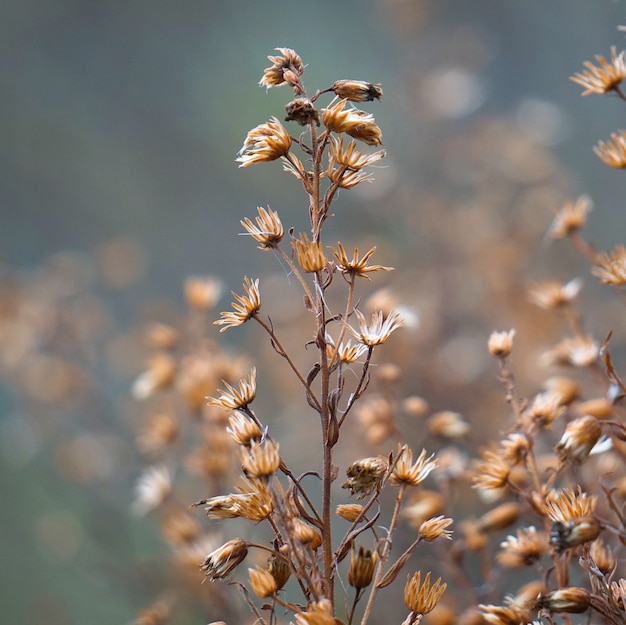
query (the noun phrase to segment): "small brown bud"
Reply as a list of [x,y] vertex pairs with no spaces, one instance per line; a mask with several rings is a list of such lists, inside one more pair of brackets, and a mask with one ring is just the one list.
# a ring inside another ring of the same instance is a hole
[[586,611],[590,605],[590,595],[588,591],[583,588],[577,587],[568,587],[540,595],[537,599],[537,607],[549,610],[550,612],[563,613],[581,613]]
[[277,588],[276,580],[268,570],[259,568],[255,569],[248,569],[250,581],[250,585],[255,594],[261,598],[271,597],[276,592]]
[[286,114],[285,121],[295,121],[302,126],[306,126],[313,122],[319,126],[319,114],[309,99],[304,97],[297,97],[285,106]]
[[314,550],[319,548],[322,543],[322,537],[320,533],[317,529],[301,520],[300,518],[294,518],[292,522],[293,524],[293,534],[298,541],[302,544],[307,545]]
[[289,566],[285,559],[275,554],[273,554],[268,557],[267,564],[267,569],[273,577],[276,583],[276,589],[278,590],[282,589],[290,577],[291,571]]
[[246,543],[241,539],[237,538],[229,541],[209,554],[208,554],[200,568],[204,571],[206,578],[212,581],[226,578],[245,558],[248,551]]
[[580,415],[590,415],[599,419],[605,419],[611,416],[613,408],[612,402],[606,398],[601,397],[599,398],[591,399],[581,403],[576,406],[576,412]]
[[383,94],[380,84],[374,84],[362,81],[348,80],[338,80],[332,85],[331,89],[338,97],[352,101],[363,102],[367,101],[380,100]]
[[573,518],[566,523],[558,521],[552,523],[550,542],[555,548],[558,553],[570,548],[595,540],[600,534],[602,530],[602,526],[598,520],[592,516]]
[[350,568],[348,574],[348,581],[350,585],[358,589],[365,588],[370,585],[378,560],[378,553],[368,550],[364,550],[361,545],[357,553],[353,544],[351,554]]
[[421,524],[418,531],[421,538],[429,542],[441,537],[451,539],[452,531],[445,529],[454,522],[452,520],[441,515],[439,516],[428,519]]
[[342,504],[337,506],[336,510],[336,514],[341,517],[350,522],[354,522],[359,516],[363,510],[363,506],[359,504]]
[[477,527],[478,531],[485,532],[504,529],[516,522],[520,514],[520,507],[517,503],[508,502],[500,505],[484,514],[477,522]]
[[508,331],[494,331],[490,336],[488,342],[488,350],[491,356],[501,359],[508,357],[511,353],[513,348],[513,339],[515,335],[515,328]]
[[388,468],[388,463],[385,457],[380,456],[367,458],[357,461],[349,465],[346,471],[348,478],[342,485],[342,487],[350,490],[351,494],[358,494],[360,498],[367,496],[380,484],[386,473]]
[[572,462],[576,464],[580,464],[585,461],[589,454],[600,438],[602,434],[602,429],[600,424],[596,418],[590,415],[587,415],[574,420],[568,424],[565,431],[555,449],[560,458],[561,462]]

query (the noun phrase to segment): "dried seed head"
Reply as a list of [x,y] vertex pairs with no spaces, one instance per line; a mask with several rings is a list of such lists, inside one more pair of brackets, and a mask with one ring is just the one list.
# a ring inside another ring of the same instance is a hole
[[611,133],[611,140],[601,141],[593,148],[594,153],[607,165],[611,167],[621,169],[626,167],[626,131],[621,131],[618,133]]
[[253,443],[258,443],[262,438],[263,433],[255,421],[245,414],[239,411],[234,411],[229,418],[229,426],[226,430],[231,436],[235,443],[249,448]]
[[278,590],[276,581],[272,574],[266,569],[262,569],[258,567],[255,569],[248,569],[251,588],[256,595],[261,598],[266,598],[271,596]]
[[519,432],[515,432],[508,435],[505,439],[500,442],[501,453],[505,461],[512,466],[515,466],[524,462],[532,446],[532,440],[526,435]]
[[560,342],[551,349],[543,353],[541,357],[542,364],[547,366],[554,365],[569,365],[577,367],[586,367],[592,365],[597,361],[599,354],[599,344],[590,336],[575,336],[577,337],[567,338]]
[[368,259],[376,252],[376,247],[372,247],[360,260],[358,256],[359,252],[357,247],[354,251],[352,260],[348,258],[344,247],[341,242],[338,242],[337,248],[333,250],[334,255],[337,261],[337,267],[341,273],[354,277],[359,277],[369,279],[368,274],[375,271],[389,271],[394,268],[378,265],[368,265]]
[[260,125],[249,131],[238,156],[235,161],[240,163],[239,167],[246,167],[261,162],[266,162],[273,161],[288,154],[292,143],[291,135],[276,117],[272,117],[268,122]]
[[602,530],[602,526],[598,520],[592,516],[575,517],[567,522],[555,521],[552,525],[550,537],[550,544],[554,547],[556,552],[560,553],[567,549],[575,547],[588,542],[594,541],[600,534]]
[[564,284],[554,281],[547,281],[533,285],[529,288],[528,293],[529,300],[538,307],[547,310],[552,310],[562,308],[571,304],[578,294],[582,286],[582,281],[577,278]]
[[133,504],[133,509],[136,514],[142,515],[160,506],[167,498],[171,492],[171,475],[169,470],[165,465],[148,467],[140,477],[137,482],[135,488],[136,495]]
[[406,445],[399,448],[397,461],[391,475],[391,482],[396,485],[402,485],[415,486],[421,483],[438,464],[433,460],[434,454],[426,458],[426,451],[424,448],[414,464],[412,452]]
[[516,522],[520,515],[521,511],[519,504],[512,502],[506,502],[490,510],[480,517],[476,523],[476,530],[483,532],[487,532],[504,529]]
[[350,585],[358,589],[365,588],[369,586],[372,580],[375,569],[379,559],[376,551],[365,550],[361,545],[357,553],[354,543],[351,552],[351,557],[350,566],[348,574],[348,581]]
[[372,101],[375,99],[380,101],[383,94],[380,84],[373,84],[365,81],[345,80],[338,80],[333,83],[331,89],[340,98],[358,102]]
[[260,521],[268,517],[274,509],[274,504],[272,495],[266,481],[257,479],[246,479],[237,487],[241,494],[236,505],[240,513],[239,515],[249,520],[256,521]]
[[380,456],[366,458],[355,462],[348,466],[346,472],[348,479],[342,484],[342,488],[350,489],[351,495],[358,494],[360,500],[369,494],[380,485],[388,469],[388,462],[386,458]]
[[360,344],[353,344],[351,340],[341,343],[338,347],[334,345],[332,338],[333,337],[327,336],[326,341],[327,352],[329,360],[332,361],[336,355],[338,360],[346,364],[351,364],[359,360],[363,354],[367,351],[367,346]]
[[576,464],[580,464],[586,460],[589,454],[600,438],[602,434],[602,429],[600,424],[596,418],[590,415],[586,415],[570,422],[567,426],[565,431],[557,445],[555,446],[555,450],[562,462],[571,462]]
[[595,276],[599,278],[601,283],[616,286],[621,286],[626,284],[626,247],[622,245],[616,246],[611,254],[603,253],[598,256],[596,265],[592,268],[591,273]]
[[219,330],[222,332],[229,328],[242,325],[259,312],[261,305],[261,300],[259,290],[259,279],[252,281],[246,275],[244,278],[244,288],[246,295],[241,296],[231,292],[236,301],[231,303],[234,311],[220,312],[222,318],[214,322],[215,325],[220,325],[225,326]]
[[291,572],[290,567],[283,557],[276,554],[271,554],[267,560],[267,569],[274,579],[276,584],[276,590],[282,589],[289,579]]
[[589,554],[594,563],[603,574],[607,575],[614,569],[616,562],[613,552],[602,539],[597,539],[589,544]]
[[312,604],[307,607],[307,612],[295,613],[296,625],[338,625],[332,612],[332,607],[330,601],[326,599],[322,599],[321,601]]
[[529,623],[531,619],[530,613],[516,605],[504,606],[499,606],[488,604],[479,604],[479,609],[482,613],[483,619],[491,625],[517,625]]
[[543,533],[538,532],[534,526],[517,530],[516,535],[509,535],[506,540],[500,544],[501,550],[496,557],[501,566],[515,568],[530,566],[536,561],[540,559],[548,550],[548,541],[547,536]]
[[430,518],[440,514],[444,508],[444,500],[441,494],[434,491],[419,490],[414,493],[409,500],[409,504],[401,509],[401,516],[406,519],[410,526],[419,531],[421,524]]
[[441,537],[452,540],[452,531],[445,529],[454,522],[452,519],[441,515],[439,516],[428,519],[421,524],[418,531],[420,537],[429,542],[433,541]]
[[264,70],[264,74],[258,85],[268,88],[289,84],[294,87],[300,84],[300,78],[304,72],[305,67],[299,55],[293,50],[289,48],[274,48],[283,55],[279,55],[266,57],[272,62],[272,66]]
[[194,276],[186,279],[184,286],[185,297],[188,304],[192,309],[204,312],[211,310],[215,305],[221,294],[222,290],[222,283],[214,277],[208,277]]
[[430,433],[435,436],[441,436],[447,438],[461,438],[470,432],[470,425],[465,421],[460,413],[448,410],[435,413],[428,418],[428,429]]
[[388,316],[384,318],[383,312],[379,311],[372,314],[371,319],[371,325],[368,326],[365,316],[359,310],[355,310],[358,323],[359,329],[355,330],[350,326],[350,330],[357,340],[368,347],[373,347],[382,344],[387,341],[393,331],[404,325],[404,320],[401,314],[396,311],[391,311]]
[[319,114],[310,100],[305,97],[296,97],[295,99],[288,103],[285,107],[286,114],[285,121],[295,121],[302,126],[305,126],[314,123],[319,126]]
[[550,427],[555,420],[564,412],[565,408],[562,404],[562,394],[551,391],[546,391],[536,395],[531,404],[526,410],[525,415],[533,422],[541,427]]
[[337,506],[336,510],[336,514],[342,518],[350,522],[355,522],[363,510],[363,506],[359,504],[342,504]]
[[441,578],[438,578],[431,587],[430,582],[431,575],[430,570],[425,577],[423,583],[421,583],[421,571],[417,571],[412,577],[408,577],[404,592],[404,598],[405,604],[414,614],[426,614],[432,611],[439,602],[448,584],[441,582]]
[[206,580],[213,581],[226,578],[245,558],[248,551],[246,542],[238,538],[229,541],[217,549],[207,555],[203,563],[200,568],[204,572]]
[[314,273],[323,269],[327,266],[328,261],[323,251],[322,243],[311,241],[306,233],[301,233],[298,239],[292,238],[292,245],[298,262],[304,271],[308,273]]
[[255,478],[268,479],[277,470],[280,465],[279,444],[267,438],[263,443],[257,444],[253,444],[248,447],[244,447],[240,448],[240,456],[244,473],[248,478]]
[[342,99],[334,105],[328,108],[322,110],[322,123],[331,131],[338,133],[346,133],[356,139],[363,141],[369,145],[374,146],[381,145],[382,132],[375,122],[374,117],[370,114],[354,108],[344,110],[348,100]]
[[587,220],[587,216],[592,209],[592,204],[591,200],[588,196],[584,195],[573,201],[567,201],[556,213],[553,221],[548,232],[549,236],[553,239],[557,239],[564,238],[581,229],[585,226]]
[[177,364],[173,357],[164,352],[160,352],[150,358],[147,370],[140,374],[133,383],[132,388],[132,393],[135,399],[142,400],[152,396],[156,392],[164,389],[170,386],[176,377],[177,371]]
[[591,94],[605,94],[616,89],[626,76],[626,63],[625,52],[623,51],[618,54],[615,46],[611,46],[611,58],[609,62],[602,56],[596,55],[597,66],[588,61],[582,63],[586,69],[581,72],[574,75],[570,79],[584,88],[583,96]]
[[259,215],[255,218],[256,226],[249,218],[239,221],[242,225],[251,236],[260,244],[258,248],[264,251],[275,249],[278,245],[284,235],[284,230],[277,212],[272,210],[269,206],[267,210],[261,206],[257,208]]
[[308,546],[314,550],[318,549],[322,544],[322,537],[319,531],[314,527],[308,524],[298,517],[294,517],[291,521],[291,528],[293,536],[302,544]]
[[224,381],[225,390],[219,390],[220,396],[216,398],[212,397],[208,397],[208,404],[222,407],[226,410],[236,410],[247,407],[256,397],[256,367],[252,367],[247,378],[242,378],[239,382],[237,389]]
[[536,609],[546,609],[554,613],[581,613],[589,610],[591,597],[589,592],[583,588],[577,587],[569,587],[538,595],[536,603]]
[[510,467],[501,457],[498,453],[491,451],[486,451],[482,454],[483,460],[477,465],[476,474],[473,478],[473,487],[480,490],[500,489],[508,483],[510,472]]
[[491,356],[501,359],[507,358],[511,354],[513,347],[513,339],[516,332],[514,328],[508,331],[495,331],[491,333],[488,342],[488,350]]
[[580,517],[585,517],[593,515],[596,506],[597,498],[582,491],[580,485],[576,491],[568,488],[564,488],[559,491],[553,491],[549,493],[546,499],[545,511],[552,521],[566,524]]

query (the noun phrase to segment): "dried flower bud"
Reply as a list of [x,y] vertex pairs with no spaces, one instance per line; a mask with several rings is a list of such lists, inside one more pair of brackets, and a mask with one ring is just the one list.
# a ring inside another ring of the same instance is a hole
[[245,414],[239,411],[234,411],[229,418],[229,427],[227,427],[227,431],[231,436],[234,441],[238,444],[249,448],[252,444],[260,442],[263,434],[258,424]]
[[263,443],[257,444],[253,444],[248,447],[241,447],[240,454],[243,470],[246,477],[267,479],[277,470],[280,465],[279,444],[267,438]]
[[338,97],[352,101],[363,102],[367,101],[380,100],[383,94],[380,84],[373,84],[368,82],[351,80],[338,80],[333,83],[331,89]]
[[516,332],[514,328],[508,331],[495,331],[491,333],[488,342],[488,350],[491,356],[496,358],[503,359],[507,357],[511,354],[513,346],[513,339]]
[[267,560],[267,569],[273,577],[276,583],[276,590],[282,589],[290,577],[291,571],[289,566],[285,559],[276,554],[271,554]]
[[504,529],[516,522],[521,512],[519,504],[511,502],[500,505],[484,514],[477,522],[477,527],[478,531],[485,532]]
[[170,386],[176,377],[177,369],[176,361],[168,353],[160,352],[151,358],[148,364],[148,369],[139,375],[132,384],[132,394],[137,400],[142,400],[152,396],[157,391],[162,390]]
[[608,399],[603,397],[599,397],[582,402],[575,407],[575,412],[581,416],[590,415],[598,419],[606,419],[612,417],[613,407],[613,403]]
[[375,551],[365,550],[361,545],[357,553],[353,543],[351,554],[350,568],[348,574],[348,581],[350,585],[358,589],[366,588],[370,585],[378,560],[378,553]]
[[[599,278],[602,284],[608,284],[614,286],[621,286],[626,284],[626,247],[619,245],[614,248],[613,253],[603,253],[598,256],[597,264],[592,268],[591,273],[595,276]],[[622,141],[624,145],[624,150],[626,150],[626,133],[622,133]],[[626,151],[623,156],[624,164],[622,167],[626,167]]]
[[427,400],[419,396],[409,396],[402,401],[402,410],[409,416],[418,418],[426,416],[428,413],[430,408]]
[[319,114],[310,100],[305,97],[297,97],[285,106],[286,114],[285,121],[295,121],[302,126],[305,126],[314,123],[319,126]]
[[239,221],[246,230],[259,244],[259,249],[266,251],[276,248],[284,235],[284,230],[277,212],[272,210],[269,206],[267,210],[262,207],[257,207],[258,215],[255,219],[256,225],[250,218]]
[[269,122],[260,125],[249,131],[237,158],[235,160],[240,163],[239,167],[246,167],[261,162],[267,162],[272,161],[287,155],[291,146],[292,142],[290,134],[277,118],[272,117]]
[[381,145],[382,132],[376,124],[372,115],[354,108],[344,110],[347,100],[343,99],[334,105],[328,108],[322,110],[322,122],[329,130],[338,133],[344,132],[356,139],[363,141],[369,145],[374,146]]
[[566,202],[556,213],[549,230],[549,234],[551,238],[556,239],[564,238],[584,227],[586,223],[588,214],[592,208],[592,204],[591,200],[588,196],[584,195],[575,200]]
[[547,536],[545,534],[538,532],[534,526],[531,526],[526,528],[518,529],[515,536],[509,535],[506,540],[502,542],[500,546],[502,550],[497,555],[497,560],[499,564],[505,567],[516,568],[529,566],[539,559],[547,552],[548,546]]
[[401,516],[406,519],[410,526],[419,531],[419,528],[423,522],[430,518],[440,514],[444,508],[444,500],[441,494],[434,491],[428,491],[420,489],[413,494],[409,500],[409,504],[401,510]]
[[536,603],[538,609],[546,609],[554,613],[581,613],[586,611],[590,606],[590,593],[583,588],[577,587],[570,587],[539,595]]
[[611,167],[621,169],[626,167],[626,131],[612,132],[610,140],[604,141],[600,141],[593,149],[594,152],[602,162]]
[[292,520],[292,531],[295,538],[303,545],[307,545],[314,550],[318,549],[322,543],[322,537],[319,530],[303,521],[300,518],[296,517]]
[[248,551],[246,542],[238,538],[229,541],[206,556],[205,560],[200,568],[204,571],[205,577],[211,581],[228,577],[233,570],[245,559]]
[[580,464],[585,461],[589,454],[600,438],[602,434],[602,429],[600,424],[596,418],[590,415],[586,415],[572,421],[568,424],[564,433],[555,448],[561,462],[572,462],[576,464]]
[[441,537],[451,539],[452,537],[452,531],[445,529],[454,522],[452,519],[440,515],[439,516],[428,519],[421,524],[418,531],[420,537],[429,542]]
[[413,613],[420,614],[425,614],[433,610],[438,603],[447,587],[447,584],[441,582],[441,578],[438,578],[431,587],[430,583],[431,575],[430,570],[426,575],[422,585],[421,580],[421,571],[417,571],[413,576],[407,579],[404,592],[404,600],[406,605]]
[[358,494],[361,499],[369,494],[380,484],[388,469],[388,462],[386,458],[380,456],[362,459],[355,462],[348,466],[346,472],[348,479],[342,484],[342,488],[350,489],[351,495]]
[[187,278],[184,285],[185,298],[188,304],[192,309],[204,312],[211,310],[221,295],[222,285],[220,281],[212,277],[205,277],[196,276]]
[[460,413],[453,411],[440,411],[430,416],[428,420],[428,428],[430,433],[435,436],[440,436],[448,438],[460,438],[468,434],[471,428],[469,424],[465,421]]
[[275,580],[271,573],[268,570],[257,567],[256,569],[248,569],[251,588],[256,595],[261,598],[271,597],[277,591],[277,585]]
[[398,485],[406,485],[415,486],[422,482],[437,466],[436,461],[433,461],[433,455],[426,457],[427,450],[423,449],[415,463],[413,463],[413,455],[411,450],[406,445],[399,448],[398,457],[391,476],[391,483]]
[[305,67],[299,55],[293,49],[287,48],[276,48],[283,56],[276,55],[266,57],[272,62],[272,66],[264,70],[264,74],[258,85],[268,88],[289,84],[293,86],[294,80],[303,74]]
[[323,599],[306,607],[308,611],[295,614],[296,625],[338,625],[332,612],[332,606],[329,600]]
[[336,514],[342,518],[350,522],[355,522],[363,510],[363,506],[359,504],[342,504],[337,506],[336,510]]
[[311,241],[305,233],[301,233],[298,239],[292,239],[292,243],[298,262],[304,271],[308,273],[314,273],[325,268],[329,261],[324,254],[322,244],[319,242]]
[[550,542],[554,547],[558,554],[566,550],[594,540],[599,536],[602,530],[602,525],[594,516],[586,516],[572,519],[567,522],[555,521],[552,525],[550,537]]
[[600,539],[595,539],[589,546],[589,554],[594,563],[603,574],[608,575],[614,568],[616,564],[615,557],[611,549],[607,546],[605,542]]

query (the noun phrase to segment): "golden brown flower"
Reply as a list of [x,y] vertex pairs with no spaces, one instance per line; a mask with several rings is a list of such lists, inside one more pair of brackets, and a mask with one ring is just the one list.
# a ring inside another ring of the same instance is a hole
[[262,439],[263,433],[258,424],[247,415],[239,411],[234,411],[229,417],[229,426],[226,430],[237,444],[248,447],[254,443],[258,443]]
[[167,498],[171,492],[171,475],[169,469],[164,465],[148,467],[137,481],[135,488],[136,496],[133,505],[133,509],[135,513],[142,515],[160,506]]
[[379,558],[377,551],[366,550],[360,545],[358,553],[353,543],[351,554],[350,566],[348,574],[348,581],[350,585],[358,589],[367,588],[370,584]]
[[223,325],[224,327],[220,329],[220,333],[231,327],[243,325],[259,311],[261,307],[261,300],[259,290],[259,279],[252,281],[246,276],[244,279],[244,289],[247,295],[238,295],[232,291],[232,294],[236,301],[231,303],[234,311],[220,312],[222,318],[214,322],[215,325]]
[[246,557],[248,550],[246,542],[238,538],[229,541],[212,552],[208,554],[200,568],[205,573],[205,577],[211,581],[227,578],[232,572]]
[[603,253],[598,256],[597,264],[591,269],[591,273],[600,279],[600,283],[616,286],[621,286],[626,284],[626,247],[622,245],[617,245],[611,254]]
[[337,625],[335,618],[332,612],[332,606],[329,600],[323,599],[308,606],[306,611],[295,614],[296,625]]
[[375,163],[383,159],[386,155],[385,150],[381,150],[368,154],[363,153],[357,150],[357,144],[353,141],[349,141],[347,146],[344,150],[344,136],[338,138],[331,135],[331,148],[329,154],[329,164],[328,169],[329,175],[338,166],[342,166],[352,171],[357,171]]
[[261,206],[257,208],[259,216],[255,218],[256,226],[249,218],[239,221],[247,231],[259,244],[259,249],[266,251],[276,248],[279,243],[284,236],[284,232],[282,224],[277,213],[268,206],[267,210]]
[[308,273],[313,273],[324,269],[328,263],[328,261],[324,253],[322,245],[320,242],[311,241],[306,233],[301,233],[298,239],[293,238],[292,243],[298,262],[304,271]]
[[548,543],[547,536],[543,533],[538,532],[534,526],[528,526],[530,527],[518,529],[515,536],[509,535],[506,540],[500,544],[501,550],[496,556],[500,565],[505,567],[514,568],[529,566],[542,557],[548,551]]
[[247,477],[267,479],[277,470],[280,465],[279,444],[269,439],[265,439],[265,441],[259,444],[253,444],[248,447],[243,447],[239,450],[244,473]]
[[405,445],[399,449],[398,458],[391,475],[391,482],[397,485],[406,485],[415,486],[422,482],[437,465],[436,461],[433,461],[434,454],[426,458],[427,451],[423,449],[415,463],[413,463],[413,455],[411,450]]
[[380,100],[383,94],[380,84],[373,84],[365,81],[347,80],[338,80],[333,83],[331,89],[338,97],[352,101],[363,102],[367,101]]
[[570,305],[578,294],[582,286],[582,280],[575,278],[564,284],[556,281],[546,281],[532,285],[528,290],[528,297],[531,302],[540,308],[548,310],[561,308]]
[[258,567],[255,569],[248,569],[250,582],[250,586],[255,594],[261,598],[271,597],[277,590],[277,586],[276,581],[272,574],[266,569],[262,569]]
[[359,310],[355,310],[359,328],[358,331],[350,327],[351,332],[359,342],[370,347],[382,344],[387,341],[392,332],[405,324],[404,320],[401,314],[397,311],[392,310],[385,319],[382,311],[372,313],[370,326],[368,326],[365,316]]
[[614,168],[620,169],[626,167],[626,131],[618,131],[620,132],[611,134],[611,139],[606,141],[600,141],[593,149],[594,153],[606,164]]
[[345,106],[348,100],[342,99],[330,108],[322,109],[322,122],[329,130],[338,133],[345,133],[372,146],[381,145],[382,132],[375,122],[374,118],[371,114],[352,108],[345,110]]
[[406,606],[415,614],[426,614],[432,611],[439,602],[447,587],[447,583],[442,583],[439,577],[431,587],[430,583],[431,575],[430,571],[425,575],[423,583],[421,581],[421,571],[417,571],[412,577],[407,577],[407,581],[404,592],[404,601]]
[[441,537],[452,540],[452,531],[445,529],[454,522],[452,519],[439,515],[440,516],[430,518],[421,523],[419,527],[418,533],[420,537],[429,542]]
[[525,413],[526,416],[541,427],[550,427],[553,422],[564,412],[565,408],[562,404],[562,395],[554,391],[546,391],[537,394],[528,408]]
[[283,55],[279,55],[266,57],[272,62],[272,66],[264,70],[264,74],[258,85],[268,88],[289,84],[293,86],[299,82],[299,78],[303,74],[305,67],[300,57],[293,49],[287,48],[274,48]]
[[616,564],[615,555],[610,547],[601,539],[597,539],[589,544],[589,554],[594,563],[603,574],[608,575],[614,568]]
[[367,346],[360,344],[355,344],[350,340],[341,343],[338,347],[334,345],[333,338],[329,335],[327,335],[326,340],[327,353],[330,361],[332,361],[336,354],[338,360],[346,364],[350,364],[356,362],[367,350]]
[[507,357],[511,354],[513,346],[513,339],[516,332],[514,328],[508,331],[495,331],[491,333],[488,342],[488,350],[491,356],[502,359]]
[[618,54],[615,46],[611,46],[611,58],[609,62],[602,56],[596,54],[597,67],[588,61],[583,63],[585,70],[569,78],[584,88],[583,96],[591,94],[605,94],[616,89],[626,76],[626,63],[625,52],[623,51]]
[[235,160],[240,163],[239,167],[246,167],[261,162],[267,162],[275,160],[288,154],[292,141],[291,137],[286,129],[277,118],[272,117],[269,122],[260,125],[249,131],[237,158]]
[[213,497],[209,499],[197,502],[193,506],[205,505],[204,511],[210,519],[219,519],[243,517],[249,520],[258,521],[265,519],[273,510],[273,498],[265,480],[246,479],[238,488],[239,493]]
[[309,547],[314,550],[318,549],[322,544],[322,537],[320,531],[316,528],[302,520],[300,517],[293,517],[290,522],[291,527],[290,532],[298,542]]
[[370,279],[367,274],[376,271],[389,271],[394,268],[378,265],[368,265],[368,261],[377,249],[373,246],[360,260],[358,256],[358,248],[355,249],[351,261],[347,256],[345,249],[340,241],[337,248],[333,250],[334,255],[337,261],[337,266],[341,273],[354,277],[360,277]]
[[582,195],[574,201],[567,201],[556,213],[548,232],[549,236],[553,239],[558,239],[566,237],[585,226],[588,214],[592,209],[592,202],[588,195]]
[[584,462],[593,448],[599,440],[602,434],[602,429],[600,424],[596,418],[590,415],[586,415],[569,422],[560,440],[555,447],[555,450],[559,456],[561,462],[571,462],[578,464]]
[[382,481],[388,469],[388,462],[386,458],[379,456],[377,457],[371,457],[359,460],[349,465],[346,471],[348,478],[342,485],[342,488],[350,489],[351,495],[358,494],[360,499],[371,493]]
[[596,540],[603,529],[601,523],[593,516],[580,516],[571,519],[566,522],[554,521],[551,527],[550,544],[554,546],[556,552],[560,553],[567,549],[576,547],[583,544]]
[[554,491],[549,494],[546,503],[546,512],[553,522],[567,523],[572,520],[581,517],[590,516],[594,513],[597,501],[596,497],[583,492],[580,485],[576,491],[568,488],[564,488],[559,491]]
[[500,442],[500,448],[503,459],[510,465],[514,466],[524,461],[531,447],[531,440],[524,434],[519,432],[515,432],[510,434]]
[[219,406],[227,410],[236,410],[247,407],[255,398],[256,394],[256,367],[252,367],[247,378],[239,379],[238,390],[223,380],[226,390],[219,389],[220,394],[218,398],[210,397],[207,398],[209,405]]

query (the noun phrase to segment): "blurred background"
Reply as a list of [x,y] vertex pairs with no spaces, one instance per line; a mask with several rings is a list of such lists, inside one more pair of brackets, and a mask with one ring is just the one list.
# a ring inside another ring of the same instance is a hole
[[[595,158],[591,146],[623,127],[624,104],[616,98],[580,97],[581,88],[567,79],[597,54],[609,57],[611,44],[623,48],[626,3],[608,0],[399,0],[291,2],[144,1],[21,0],[0,6],[0,163],[0,490],[0,600],[4,623],[93,624],[127,623],[159,593],[159,582],[167,572],[157,558],[165,552],[150,521],[132,515],[133,486],[143,466],[134,441],[139,409],[129,390],[147,359],[140,329],[149,321],[173,321],[184,307],[182,284],[188,275],[217,275],[228,290],[240,291],[242,275],[257,276],[280,301],[285,273],[272,254],[260,254],[241,232],[239,221],[269,203],[287,227],[305,228],[307,208],[296,181],[275,164],[239,169],[233,161],[249,129],[275,115],[281,118],[288,91],[256,86],[275,46],[293,47],[306,62],[305,82],[311,93],[343,77],[383,84],[384,100],[362,106],[376,116],[388,155],[372,184],[341,194],[328,227],[328,242],[379,247],[375,261],[399,268],[387,281],[420,315],[423,331],[398,358],[412,375],[408,392],[426,394],[435,407],[463,410],[493,378],[483,344],[490,329],[533,326],[537,336],[527,341],[530,354],[553,328],[548,322],[525,321],[524,284],[532,279],[588,277],[588,263],[565,245],[543,246],[553,210],[569,197],[589,193],[595,205],[587,233],[602,250],[625,242],[624,177]],[[247,328],[224,335],[225,344],[264,359]],[[621,317],[609,305],[592,322],[605,334]],[[421,368],[426,347],[438,353],[427,374]],[[589,283],[589,302],[604,295]],[[184,612],[176,622],[203,622]],[[186,503],[207,495],[196,491]],[[266,410],[277,409],[266,397]]]

